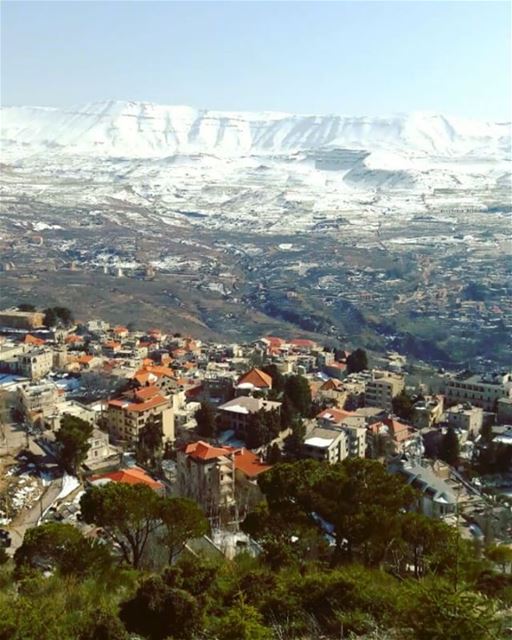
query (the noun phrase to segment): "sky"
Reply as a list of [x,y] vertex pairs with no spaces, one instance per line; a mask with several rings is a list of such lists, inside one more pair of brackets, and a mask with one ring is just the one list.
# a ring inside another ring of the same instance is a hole
[[65,0],[60,2],[4,0],[1,7],[1,103],[7,105],[66,106],[101,100],[140,100],[164,104],[184,104],[200,108],[231,110],[272,110],[305,113],[352,115],[384,115],[415,111],[432,111],[452,115],[503,121],[511,119],[511,3],[486,1],[320,2],[188,2],[116,1],[102,2]]

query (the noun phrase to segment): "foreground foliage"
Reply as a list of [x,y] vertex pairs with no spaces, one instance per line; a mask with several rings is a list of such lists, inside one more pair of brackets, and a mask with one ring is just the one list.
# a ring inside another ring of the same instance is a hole
[[[266,500],[248,516],[244,526],[259,542],[263,551],[258,558],[241,555],[232,561],[219,557],[207,559],[186,551],[185,541],[206,531],[206,522],[194,503],[183,499],[163,499],[144,487],[115,485],[89,490],[82,499],[83,518],[102,527],[106,537],[103,542],[91,540],[69,525],[50,523],[28,531],[14,559],[0,566],[0,640],[125,640],[137,638],[152,640],[305,640],[320,638],[359,638],[369,640],[495,640],[507,637],[506,630],[512,626],[512,580],[509,550],[498,546],[483,550],[460,538],[446,525],[407,510],[416,498],[411,489],[376,462],[350,459],[339,465],[325,465],[311,461],[279,465],[259,478]],[[158,570],[149,571],[142,556],[150,534],[160,540],[167,552],[165,562]]]

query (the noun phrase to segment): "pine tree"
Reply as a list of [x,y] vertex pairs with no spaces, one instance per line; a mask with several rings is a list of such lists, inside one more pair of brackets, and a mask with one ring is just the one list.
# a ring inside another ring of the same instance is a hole
[[458,463],[459,455],[459,441],[455,430],[450,426],[440,442],[439,458],[443,460],[453,467]]

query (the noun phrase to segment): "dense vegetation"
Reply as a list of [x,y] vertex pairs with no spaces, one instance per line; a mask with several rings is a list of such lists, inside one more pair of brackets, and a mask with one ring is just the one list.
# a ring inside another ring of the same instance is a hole
[[[263,549],[256,559],[244,554],[232,561],[217,557],[203,558],[183,550],[186,538],[206,531],[206,522],[191,501],[161,498],[142,487],[112,485],[87,491],[81,502],[84,519],[103,528],[107,542],[85,538],[73,526],[51,523],[29,531],[14,560],[0,567],[0,640],[125,640],[140,637],[152,640],[177,639],[257,640],[361,637],[374,640],[486,640],[504,638],[511,621],[506,609],[512,605],[511,554],[505,547],[481,549],[459,538],[453,528],[407,510],[417,498],[412,490],[374,461],[353,459],[331,466],[311,461],[278,465],[261,477],[260,485],[266,499],[243,523]],[[144,547],[155,530],[168,553],[157,569],[144,562]]]

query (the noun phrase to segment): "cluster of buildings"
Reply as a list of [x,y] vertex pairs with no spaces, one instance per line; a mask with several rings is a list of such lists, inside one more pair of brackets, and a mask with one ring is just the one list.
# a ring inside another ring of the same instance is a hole
[[[422,492],[421,511],[437,517],[451,517],[461,499],[452,486],[460,484],[474,503],[477,490],[462,484],[456,470],[442,472],[427,460],[448,428],[453,428],[461,443],[461,458],[470,460],[483,426],[501,423],[500,437],[507,433],[506,424],[512,424],[512,373],[447,377],[443,394],[419,396],[419,390],[410,387],[395,354],[386,368],[349,373],[348,352],[334,352],[311,340],[268,336],[247,344],[223,344],[201,341],[156,329],[137,331],[95,320],[64,329],[44,330],[40,313],[11,311],[0,312],[3,330],[0,339],[0,393],[8,396],[14,417],[50,446],[64,416],[73,415],[94,426],[84,466],[92,481],[146,481],[150,486],[196,500],[209,516],[243,514],[261,499],[256,479],[271,468],[270,451],[276,447],[286,456],[286,443],[292,427],[283,413],[283,391],[275,389],[271,371],[277,371],[285,382],[290,375],[305,378],[312,398],[312,412],[302,416],[305,435],[296,456],[334,463],[349,457],[370,457],[381,460]],[[163,451],[172,452],[157,480],[146,470],[134,468],[128,453],[136,453],[144,433],[156,425]],[[410,418],[405,420],[394,414],[394,400],[405,393],[416,398]],[[195,417],[199,408],[209,405],[215,425],[214,433],[204,434]],[[262,444],[249,447],[256,418],[271,426]]]

